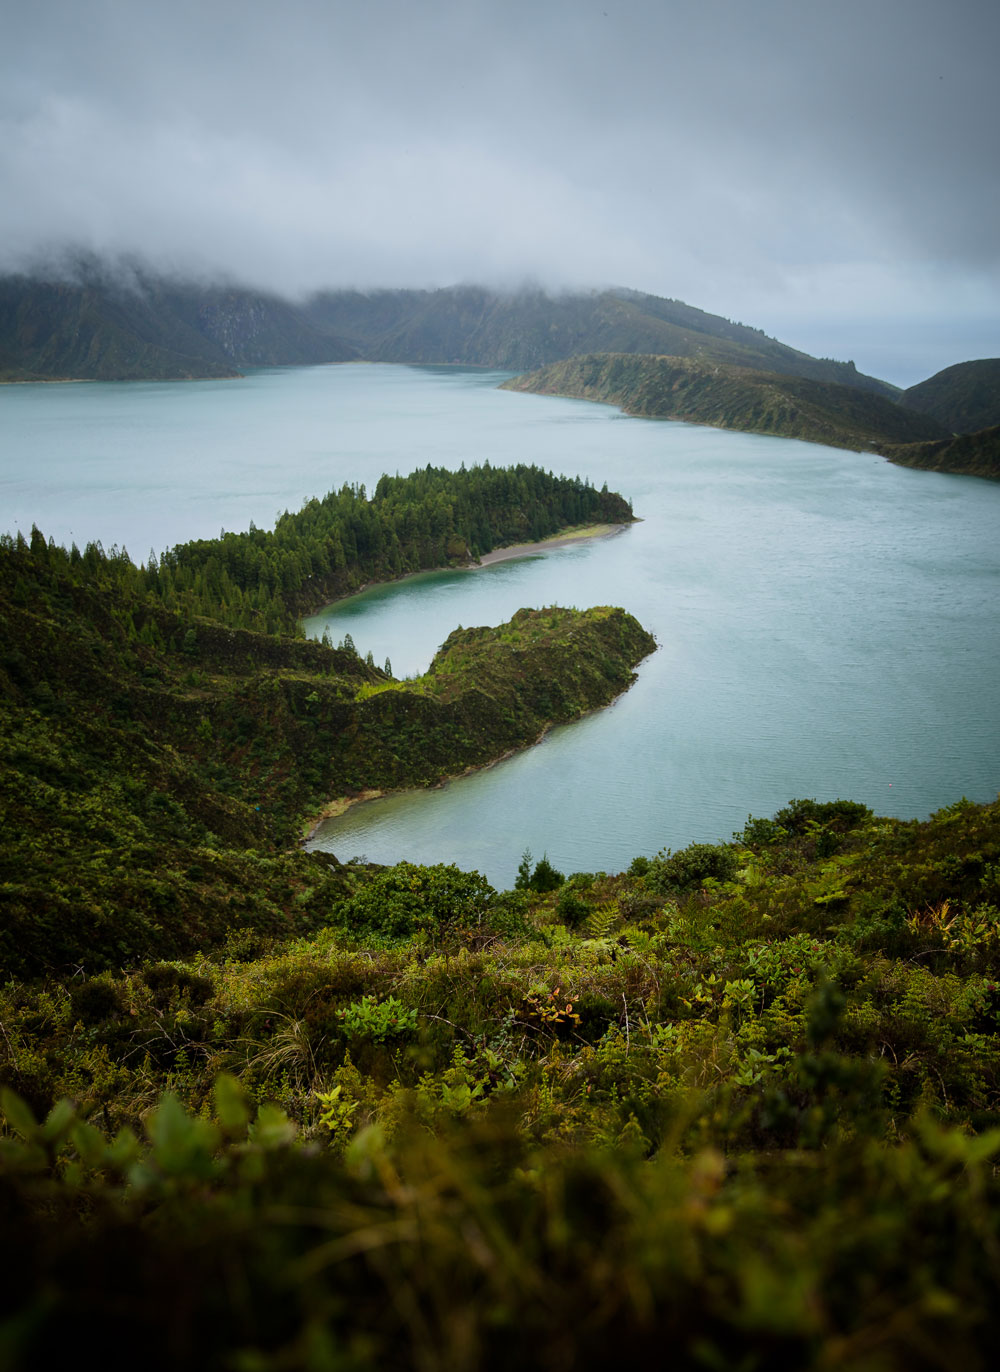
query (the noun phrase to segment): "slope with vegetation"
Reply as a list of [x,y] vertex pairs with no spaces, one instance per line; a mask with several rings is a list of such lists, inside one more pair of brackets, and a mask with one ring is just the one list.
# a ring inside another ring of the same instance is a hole
[[885,445],[881,450],[891,461],[904,466],[959,475],[967,475],[996,480],[1000,479],[1000,426],[974,432],[958,434],[954,437],[930,442],[899,445]]
[[997,427],[1000,423],[1000,358],[964,362],[949,367],[902,393],[899,398],[901,404],[937,419],[952,434],[964,434]]
[[0,1205],[17,1270],[0,1303],[0,1333],[9,1367],[55,1365],[71,1355],[82,1330],[107,1349],[137,1347],[151,1367],[301,1369],[598,1369],[663,1353],[679,1368],[986,1369],[994,1358],[1000,1230],[1000,807],[958,803],[921,823],[876,818],[861,804],[796,800],[770,820],[752,818],[734,840],[636,859],[627,874],[576,873],[550,891],[495,892],[481,877],[448,867],[349,868],[326,894],[322,931],[303,937],[57,980],[7,983],[0,992],[7,1135],[0,1140]]
[[619,405],[629,414],[707,424],[724,428],[792,437],[831,446],[880,450],[886,442],[905,443],[944,437],[942,428],[934,419],[911,412],[884,396],[833,383],[683,358],[616,353],[602,353],[571,358],[503,383],[507,389],[584,398]]
[[0,380],[17,381],[64,379],[115,380],[173,380],[212,377],[235,377],[246,367],[338,362],[355,357],[352,349],[314,329],[296,306],[279,298],[239,288],[198,285],[166,279],[136,267],[124,273],[87,260],[61,278],[41,279],[21,275],[0,277]]
[[334,362],[355,359],[403,363],[442,363],[524,370],[578,353],[601,350],[673,354],[837,382],[882,394],[895,394],[895,387],[858,373],[853,364],[810,357],[754,329],[678,302],[623,289],[550,295],[540,290],[499,292],[469,285],[433,291],[410,290],[321,292],[302,304],[234,286],[200,284],[165,278],[138,263],[110,264],[84,256],[41,274],[0,277],[0,380],[63,379],[163,379],[233,375],[245,367]]
[[421,679],[399,683],[352,649],[254,633],[211,618],[168,605],[124,555],[66,553],[36,532],[31,543],[5,538],[0,545],[0,786],[4,847],[0,876],[0,967],[21,976],[54,967],[91,969],[154,954],[174,956],[217,942],[235,928],[276,930],[313,927],[339,881],[322,859],[291,852],[304,818],[334,797],[431,783],[534,742],[546,727],[607,703],[631,683],[633,667],[656,646],[631,616],[612,609],[523,611],[501,628],[455,631]]

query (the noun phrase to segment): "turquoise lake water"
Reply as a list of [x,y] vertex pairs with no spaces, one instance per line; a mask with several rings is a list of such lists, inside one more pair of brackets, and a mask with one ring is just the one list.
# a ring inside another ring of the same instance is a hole
[[310,632],[351,636],[401,676],[422,670],[454,626],[501,622],[522,605],[623,604],[656,635],[660,649],[640,667],[637,685],[610,708],[552,733],[536,748],[443,788],[362,805],[324,826],[315,841],[345,857],[458,862],[507,887],[526,846],[564,870],[617,870],[637,854],[727,837],[752,814],[770,814],[794,796],[849,797],[896,816],[923,816],[961,797],[992,800],[1000,784],[1000,484],[896,468],[876,456],[680,424],[626,418],[609,406],[497,391],[498,374],[439,368],[353,366],[257,372],[241,382],[0,387],[0,529],[29,531],[33,521],[58,540],[125,545],[135,558],[188,538],[273,522],[275,515],[331,488],[425,465],[528,462],[609,485],[631,498],[642,522],[614,537],[468,573],[429,574],[358,596],[309,621]]

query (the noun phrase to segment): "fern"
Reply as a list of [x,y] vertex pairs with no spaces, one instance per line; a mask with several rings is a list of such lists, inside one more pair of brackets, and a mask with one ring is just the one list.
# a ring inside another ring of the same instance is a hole
[[586,919],[584,927],[586,937],[590,940],[600,941],[609,940],[620,925],[621,919],[620,907],[617,901],[613,901],[605,905],[592,909]]

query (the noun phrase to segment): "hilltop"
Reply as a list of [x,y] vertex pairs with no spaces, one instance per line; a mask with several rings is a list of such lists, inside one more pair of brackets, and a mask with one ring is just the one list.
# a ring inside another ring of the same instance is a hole
[[966,434],[1000,425],[1000,359],[983,359],[960,363],[945,369],[901,394],[898,401],[909,408],[930,415],[955,434]]

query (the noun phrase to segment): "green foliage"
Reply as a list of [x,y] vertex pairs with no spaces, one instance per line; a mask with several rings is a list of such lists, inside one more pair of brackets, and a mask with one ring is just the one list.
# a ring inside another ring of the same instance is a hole
[[775,814],[773,822],[791,834],[803,834],[820,825],[836,832],[847,832],[857,828],[871,819],[872,813],[868,807],[854,802],[839,800],[823,802],[807,799],[794,800]]
[[651,889],[663,893],[677,890],[686,891],[702,886],[708,881],[721,882],[731,880],[740,866],[740,853],[733,845],[693,843],[676,853],[666,852],[651,861],[644,879]]
[[365,996],[361,1000],[338,1011],[341,1031],[347,1039],[366,1038],[379,1043],[392,1039],[407,1037],[415,1031],[417,1023],[417,1013],[415,1009],[407,1009],[392,995],[381,1001],[374,996]]
[[[645,1162],[641,1110],[632,1110],[611,1147],[532,1147],[501,1117],[482,1119],[465,1058],[440,1093],[439,1139],[420,1132],[353,1131],[354,1109],[339,1086],[320,1095],[323,1129],[336,1149],[299,1148],[288,1120],[271,1106],[252,1113],[231,1085],[216,1095],[217,1122],[197,1117],[166,1096],[152,1114],[144,1140],[126,1131],[110,1138],[63,1104],[39,1125],[12,1096],[3,1101],[10,1127],[0,1158],[7,1241],[18,1255],[14,1316],[1,1325],[8,1366],[57,1366],[73,1355],[84,1308],[89,1336],[112,1349],[126,1332],[152,1368],[243,1366],[267,1369],[401,1368],[606,1368],[615,1359],[638,1362],[667,1345],[678,1367],[908,1368],[920,1348],[922,1366],[988,1367],[993,1349],[992,1305],[1000,1196],[994,1171],[1000,1131],[974,1137],[921,1116],[909,1138],[886,1150],[844,1140],[828,1147],[823,1166],[786,1167],[772,1156],[734,1168],[710,1145],[682,1159],[669,1149]],[[858,1360],[858,1348],[878,1349],[877,1361]]]
[[557,890],[565,882],[565,876],[554,868],[545,855],[532,867],[532,855],[527,848],[522,856],[515,882],[515,890],[530,890],[541,894]]
[[465,873],[453,865],[418,866],[404,861],[379,873],[337,909],[336,921],[357,938],[406,939],[419,933],[436,934],[452,930],[477,930],[487,922],[497,893],[479,873]]
[[[793,801],[754,854],[731,845],[696,845],[617,876],[574,874],[553,900],[529,889],[497,896],[479,876],[447,868],[350,869],[334,925],[243,959],[154,960],[131,972],[0,987],[6,1134],[0,1136],[0,1202],[20,1273],[0,1317],[0,1334],[14,1366],[57,1364],[82,1301],[96,1335],[131,1311],[129,1330],[173,1364],[219,1369],[252,1352],[255,1367],[341,1366],[345,1347],[357,1366],[600,1366],[668,1345],[682,1365],[749,1365],[854,1369],[859,1347],[879,1349],[879,1366],[909,1367],[913,1348],[941,1347],[937,1365],[985,1366],[991,1355],[1000,1106],[1000,807],[957,803],[919,825]],[[571,898],[588,906],[582,921],[550,923]],[[730,880],[717,877],[719,854],[739,860]],[[818,833],[835,833],[838,851],[819,855]],[[666,894],[650,884],[677,857]]]
[[556,870],[549,861],[546,854],[545,853],[535,866],[530,883],[531,888],[539,893],[545,893],[558,889],[565,880],[564,875]]

